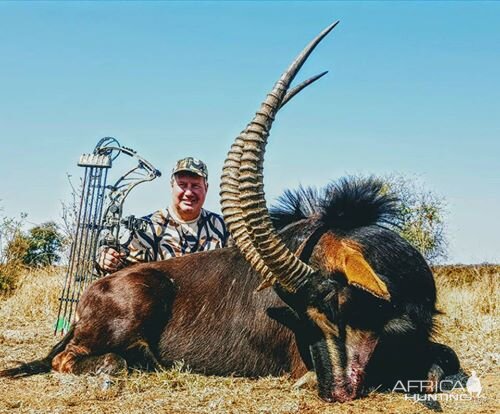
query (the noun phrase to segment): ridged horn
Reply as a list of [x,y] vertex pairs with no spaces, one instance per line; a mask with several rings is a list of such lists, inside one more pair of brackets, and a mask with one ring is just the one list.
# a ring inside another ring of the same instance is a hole
[[259,255],[254,248],[244,223],[240,204],[239,193],[239,170],[241,162],[241,156],[243,152],[243,141],[242,137],[246,131],[243,131],[236,139],[231,148],[224,163],[221,178],[220,190],[221,204],[221,209],[226,225],[240,251],[251,265],[258,272],[270,283],[274,283],[274,278],[270,270],[261,259]]
[[273,227],[266,205],[263,182],[263,157],[268,136],[276,114],[282,105],[289,87],[295,76],[314,49],[319,43],[339,22],[335,22],[320,33],[299,55],[283,74],[265,100],[252,121],[237,139],[231,150],[238,153],[239,161],[239,172],[234,174],[235,180],[233,184],[239,183],[238,188],[239,192],[234,194],[239,200],[239,207],[243,220],[241,224],[242,232],[246,232],[257,257],[256,261],[264,263],[271,275],[275,277],[285,289],[295,291],[306,282],[307,278],[314,270],[295,256],[284,244],[277,235]]
[[[240,204],[239,195],[239,173],[243,144],[242,136],[245,132],[244,130],[236,139],[228,154],[223,166],[220,189],[222,212],[229,230],[236,244],[246,259],[252,264],[253,268],[261,274],[264,280],[257,290],[271,286],[275,279],[269,269],[262,260],[254,248],[243,220]],[[280,109],[302,90],[316,81],[326,74],[327,70],[317,75],[308,79],[295,87],[288,92],[282,102]]]

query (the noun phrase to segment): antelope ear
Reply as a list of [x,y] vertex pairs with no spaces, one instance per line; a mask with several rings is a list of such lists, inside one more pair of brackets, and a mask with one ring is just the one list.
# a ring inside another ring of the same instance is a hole
[[344,272],[349,284],[354,285],[366,291],[379,298],[389,301],[390,299],[390,294],[386,285],[374,271],[364,258],[362,254],[356,251],[353,251],[345,256],[344,268]]

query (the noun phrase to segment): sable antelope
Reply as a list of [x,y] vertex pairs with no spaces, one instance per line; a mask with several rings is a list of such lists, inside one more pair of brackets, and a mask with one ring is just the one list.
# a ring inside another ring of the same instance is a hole
[[319,396],[328,401],[348,401],[360,396],[365,388],[375,385],[389,385],[404,379],[436,379],[459,370],[458,358],[450,348],[431,341],[436,295],[432,273],[422,256],[408,243],[388,227],[397,217],[395,199],[383,193],[381,184],[373,179],[364,180],[346,179],[329,186],[321,193],[306,189],[287,193],[269,214],[263,192],[263,155],[270,129],[277,112],[297,89],[289,91],[289,86],[302,65],[319,42],[336,26],[334,22],[304,49],[277,82],[250,123],[234,142],[224,165],[221,186],[222,210],[236,246],[153,263],[132,266],[96,281],[83,295],[77,309],[77,320],[65,337],[42,359],[0,372],[1,376],[19,377],[53,370],[61,372],[115,371],[128,365],[139,365],[151,368],[168,367],[176,360],[184,360],[193,371],[219,375],[259,376],[289,373],[296,379],[313,370],[317,376]]

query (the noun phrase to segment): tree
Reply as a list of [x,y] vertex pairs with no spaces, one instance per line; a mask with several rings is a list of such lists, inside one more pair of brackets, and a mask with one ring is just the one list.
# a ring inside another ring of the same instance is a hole
[[27,236],[28,248],[24,256],[23,261],[28,267],[40,267],[53,265],[60,260],[60,252],[63,245],[63,237],[59,232],[58,226],[53,222],[47,222],[30,229]]
[[20,275],[26,267],[24,263],[24,257],[28,248],[28,243],[25,236],[22,231],[22,226],[27,215],[22,212],[19,219],[0,216],[0,294],[11,291],[16,287]]
[[443,198],[428,190],[424,189],[423,185],[416,180],[400,176],[390,176],[384,179],[387,184],[388,190],[394,193],[400,200],[400,224],[396,229],[400,235],[417,248],[430,263],[435,263],[447,257],[447,244],[444,219],[445,215],[445,203]]
[[8,264],[12,267],[23,267],[24,263],[24,257],[28,248],[28,243],[25,235],[22,230],[27,214],[22,212],[19,219],[2,216],[0,220],[0,265],[6,265]]

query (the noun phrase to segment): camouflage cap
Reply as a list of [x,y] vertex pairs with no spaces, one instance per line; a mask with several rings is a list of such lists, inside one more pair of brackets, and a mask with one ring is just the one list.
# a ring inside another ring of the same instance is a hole
[[208,180],[208,170],[206,164],[202,161],[198,159],[191,157],[186,157],[176,162],[176,163],[172,171],[172,175],[176,174],[176,173],[185,171],[193,173],[202,177]]

